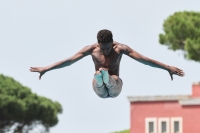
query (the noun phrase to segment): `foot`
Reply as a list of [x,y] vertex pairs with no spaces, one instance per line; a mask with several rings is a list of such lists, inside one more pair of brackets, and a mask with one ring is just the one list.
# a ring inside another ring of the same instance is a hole
[[95,79],[97,84],[100,86],[104,85],[103,84],[102,73],[100,71],[96,71],[96,73],[94,75],[94,79]]
[[102,75],[103,79],[103,82],[106,84],[110,83],[109,82],[109,75],[108,70],[104,68],[100,68],[99,71],[102,73],[103,77]]

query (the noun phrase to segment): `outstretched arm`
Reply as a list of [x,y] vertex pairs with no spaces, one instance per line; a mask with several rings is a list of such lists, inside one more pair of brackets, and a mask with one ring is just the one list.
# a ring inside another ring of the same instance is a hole
[[125,54],[132,58],[133,59],[137,60],[137,61],[146,65],[147,65],[158,68],[165,70],[167,70],[168,71],[170,75],[172,80],[173,80],[173,76],[172,75],[174,74],[180,76],[184,76],[184,72],[180,69],[173,66],[170,66],[155,60],[149,58],[144,56],[132,49],[128,46],[126,45],[122,45],[122,50],[124,55]]
[[39,72],[40,74],[39,79],[41,79],[41,76],[48,71],[55,69],[63,68],[64,67],[69,66],[74,63],[86,56],[90,54],[91,54],[92,50],[92,46],[86,46],[74,55],[69,58],[62,60],[51,65],[44,67],[30,67],[30,71],[33,72]]

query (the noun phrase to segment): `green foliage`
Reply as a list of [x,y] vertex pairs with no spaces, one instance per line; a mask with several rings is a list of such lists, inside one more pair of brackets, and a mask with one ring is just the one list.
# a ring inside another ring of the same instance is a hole
[[183,50],[185,53],[185,58],[196,61],[200,62],[200,12],[191,12],[185,11],[183,12],[177,12],[167,18],[164,22],[163,26],[164,34],[160,34],[159,37],[159,42],[164,45],[168,46],[168,48],[175,51],[176,50]]
[[62,113],[62,109],[61,105],[57,102],[54,102],[44,97],[36,95],[36,94],[31,92],[29,88],[22,85],[18,82],[16,81],[12,78],[0,74],[0,132],[2,132],[8,130],[13,126],[15,125],[16,126],[16,130],[23,131],[28,130],[38,125],[43,125],[47,132],[50,126],[51,127],[57,124],[58,122],[57,114]]
[[130,130],[122,130],[124,131],[114,132],[115,133],[130,133]]

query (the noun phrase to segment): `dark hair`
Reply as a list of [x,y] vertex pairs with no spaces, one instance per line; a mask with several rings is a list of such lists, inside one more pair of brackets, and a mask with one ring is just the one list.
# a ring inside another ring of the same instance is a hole
[[113,41],[113,37],[112,32],[106,29],[102,29],[104,30],[100,30],[97,35],[98,44],[99,43],[105,43]]

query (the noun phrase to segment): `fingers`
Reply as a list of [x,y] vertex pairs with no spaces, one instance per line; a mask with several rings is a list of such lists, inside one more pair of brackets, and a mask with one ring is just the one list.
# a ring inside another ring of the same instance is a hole
[[173,80],[173,75],[169,72],[172,82]]
[[39,72],[40,73],[39,77],[39,81],[44,73],[43,71],[42,73],[39,67],[30,67],[29,71],[30,70],[32,72]]
[[41,78],[42,74],[39,75],[39,81]]
[[183,71],[184,70],[178,69],[177,68],[176,74],[179,76],[183,77],[185,74]]
[[171,79],[172,81],[173,79],[173,74],[183,77],[185,75],[184,71],[180,69],[175,67],[171,67],[170,71],[168,71],[170,75]]
[[44,73],[40,73],[39,80],[40,80],[42,76]]
[[36,67],[30,67],[29,71],[30,70],[32,72],[38,72],[38,68]]

